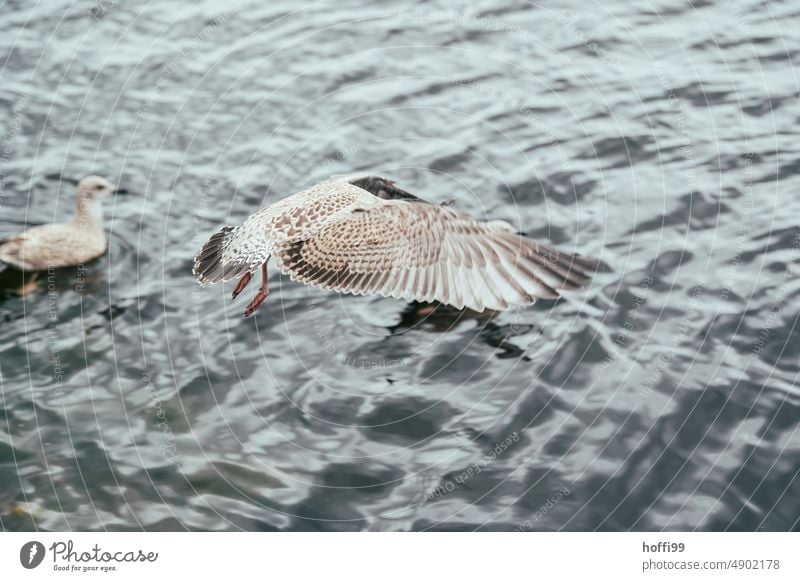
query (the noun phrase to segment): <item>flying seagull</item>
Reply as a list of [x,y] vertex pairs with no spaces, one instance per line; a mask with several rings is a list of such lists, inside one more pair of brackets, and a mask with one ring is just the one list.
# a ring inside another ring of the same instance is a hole
[[279,270],[293,280],[334,291],[359,295],[374,294],[412,301],[437,302],[481,312],[486,309],[499,310],[533,303],[537,298],[556,299],[560,291],[577,289],[587,284],[600,262],[589,258],[563,252],[517,233],[511,225],[502,220],[480,221],[447,205],[432,204],[398,188],[393,181],[373,175],[336,176],[257,211],[237,227],[226,226],[211,236],[194,259],[194,274],[201,285],[239,279],[231,295],[236,299],[260,268],[262,279],[258,291],[245,310],[245,317],[252,315],[268,295],[267,262],[274,256]]
[[38,271],[80,265],[96,258],[105,253],[107,245],[103,224],[102,200],[114,193],[125,193],[105,178],[93,175],[83,178],[77,185],[76,197],[77,205],[76,212],[72,219],[66,222],[36,226],[10,238],[0,241],[0,260],[22,271]]

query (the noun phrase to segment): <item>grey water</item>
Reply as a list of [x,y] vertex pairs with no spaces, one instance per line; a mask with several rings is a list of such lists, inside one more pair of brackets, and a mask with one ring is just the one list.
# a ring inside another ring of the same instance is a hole
[[[0,194],[0,237],[70,216],[75,201],[72,180],[96,172],[132,192],[105,205],[109,253],[82,269],[43,272],[23,297],[9,286],[0,303],[0,530],[57,531],[111,530],[386,531],[798,530],[800,518],[799,360],[800,154],[797,60],[800,56],[800,5],[787,1],[521,2],[373,3],[327,0],[311,2],[46,1],[37,3],[9,1],[0,10]],[[210,233],[334,173],[371,171],[434,203],[454,198],[456,207],[479,218],[507,220],[529,235],[603,260],[610,266],[585,291],[492,316],[374,297],[341,296],[297,284],[272,271],[270,296],[254,318],[241,317],[250,292],[231,303],[231,285],[200,288],[191,278],[192,257]]]

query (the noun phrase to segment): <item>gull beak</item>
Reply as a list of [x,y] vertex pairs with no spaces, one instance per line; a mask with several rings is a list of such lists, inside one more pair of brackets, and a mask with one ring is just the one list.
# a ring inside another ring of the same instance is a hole
[[121,188],[117,188],[114,190],[114,194],[119,195],[125,195],[129,194],[129,191],[125,189]]

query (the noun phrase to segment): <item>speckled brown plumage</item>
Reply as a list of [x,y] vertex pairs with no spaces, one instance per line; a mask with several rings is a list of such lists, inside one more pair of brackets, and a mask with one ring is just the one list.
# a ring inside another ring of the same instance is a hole
[[479,221],[455,209],[429,203],[397,188],[393,182],[374,176],[346,176],[331,179],[260,210],[237,228],[226,227],[212,236],[195,258],[194,273],[202,284],[226,281],[256,271],[271,255],[281,272],[300,282],[335,291],[356,294],[376,294],[409,300],[436,301],[460,308],[504,310],[513,305],[529,304],[537,298],[557,298],[561,290],[574,290],[589,282],[589,275],[598,265],[594,260],[556,250],[516,233],[510,225],[501,221]]

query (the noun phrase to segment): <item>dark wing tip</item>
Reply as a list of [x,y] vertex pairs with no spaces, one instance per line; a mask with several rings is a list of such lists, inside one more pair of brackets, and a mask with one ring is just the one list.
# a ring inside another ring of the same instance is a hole
[[211,236],[194,258],[193,274],[198,280],[200,284],[214,283],[223,281],[228,270],[222,263],[222,255],[225,243],[231,231],[235,229],[234,227],[226,226]]
[[539,276],[551,292],[558,294],[562,291],[573,291],[587,286],[595,274],[610,270],[606,264],[597,259],[562,251],[552,247],[534,243],[531,251],[525,254],[526,258],[532,262],[538,269],[542,269],[544,273]]
[[397,200],[416,201],[425,202],[422,199],[396,186],[395,182],[379,176],[369,175],[365,176],[361,175],[349,180],[350,184],[360,188],[370,193],[379,198],[386,200]]
[[[610,270],[603,262],[597,259],[577,254],[571,254],[561,252],[556,264],[562,267],[557,271],[563,276],[564,280],[563,290],[576,290],[584,287],[588,285],[596,273]],[[562,274],[563,270],[566,270],[566,275]]]

